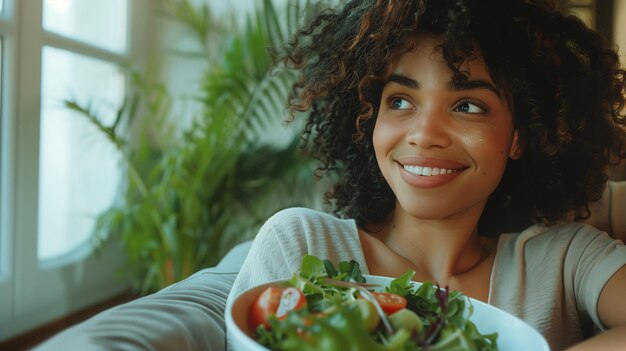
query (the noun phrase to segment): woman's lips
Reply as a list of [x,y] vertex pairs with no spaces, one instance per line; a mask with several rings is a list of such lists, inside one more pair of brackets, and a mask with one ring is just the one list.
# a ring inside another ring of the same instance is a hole
[[445,185],[453,180],[461,174],[461,172],[469,167],[456,161],[418,157],[405,157],[397,159],[397,162],[401,176],[405,182],[414,187],[423,188],[433,188]]
[[409,172],[417,175],[424,176],[434,176],[454,173],[463,170],[458,168],[454,169],[440,168],[436,167],[432,167],[412,166],[404,165],[403,168]]
[[432,168],[447,169],[455,170],[467,168],[468,166],[462,163],[456,161],[445,159],[431,158],[427,157],[411,156],[406,156],[402,157],[399,157],[395,160],[404,166],[415,166]]

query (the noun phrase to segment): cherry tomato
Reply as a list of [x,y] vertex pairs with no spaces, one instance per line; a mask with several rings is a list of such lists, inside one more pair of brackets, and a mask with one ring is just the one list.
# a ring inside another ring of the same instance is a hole
[[252,304],[249,314],[249,325],[252,330],[256,330],[262,323],[266,328],[270,329],[269,320],[270,316],[275,315],[279,318],[284,318],[289,311],[297,310],[306,305],[306,298],[302,292],[296,288],[292,287],[287,288],[271,286],[263,291]]
[[268,329],[269,327],[268,318],[276,311],[280,302],[280,298],[283,288],[270,286],[261,293],[253,303],[249,313],[249,326],[254,332],[260,324],[264,324]]
[[303,307],[306,303],[306,297],[298,288],[290,287],[283,290],[280,299],[280,303],[276,311],[276,315],[279,319],[285,317],[288,312],[293,310],[297,310]]
[[406,307],[408,301],[402,296],[397,294],[385,292],[371,292],[378,302],[382,309],[386,314],[390,315]]

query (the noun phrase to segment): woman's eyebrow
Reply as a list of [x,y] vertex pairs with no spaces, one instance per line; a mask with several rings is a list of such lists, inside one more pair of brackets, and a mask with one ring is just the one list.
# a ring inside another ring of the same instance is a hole
[[456,90],[458,91],[462,90],[481,89],[486,89],[494,92],[500,99],[501,97],[500,91],[491,83],[485,80],[477,79],[475,80],[468,80],[457,82],[450,82],[447,87],[452,90]]
[[385,83],[385,85],[391,82],[393,82],[412,89],[419,89],[420,85],[417,81],[413,79],[403,75],[397,74],[391,74]]
[[[480,79],[473,80],[468,80],[455,83],[451,81],[448,85],[448,89],[458,91],[462,90],[481,89],[485,89],[489,90],[493,92],[499,97],[501,97],[501,93],[493,84],[488,81]],[[385,83],[385,85],[391,82],[393,82],[411,89],[420,89],[420,83],[413,79],[403,75],[399,74],[391,74]]]

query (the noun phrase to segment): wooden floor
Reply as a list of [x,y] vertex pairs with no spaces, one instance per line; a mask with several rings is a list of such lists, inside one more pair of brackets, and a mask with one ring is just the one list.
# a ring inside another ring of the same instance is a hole
[[95,306],[83,310],[63,318],[56,320],[36,329],[3,342],[0,342],[0,350],[5,351],[18,351],[29,350],[64,329],[83,321],[96,314],[107,309],[132,300],[138,296],[129,292],[115,297]]

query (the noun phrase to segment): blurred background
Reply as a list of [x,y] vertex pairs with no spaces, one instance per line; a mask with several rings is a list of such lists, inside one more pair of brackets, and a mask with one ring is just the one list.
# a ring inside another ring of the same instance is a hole
[[[236,244],[253,238],[260,225],[274,212],[289,206],[321,207],[323,188],[314,178],[315,163],[299,145],[302,117],[287,125],[286,99],[295,72],[274,68],[268,48],[278,48],[320,8],[321,0],[0,0],[0,349],[19,349],[102,309],[163,288],[217,262]],[[626,0],[559,0],[560,10],[578,16],[620,47],[626,47]],[[611,169],[613,179],[626,179],[626,172],[618,167]]]

